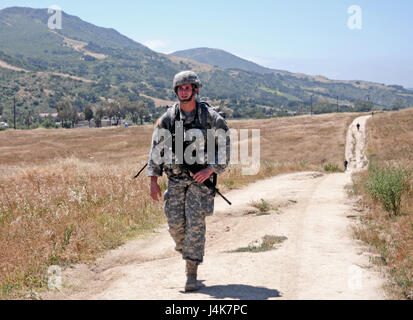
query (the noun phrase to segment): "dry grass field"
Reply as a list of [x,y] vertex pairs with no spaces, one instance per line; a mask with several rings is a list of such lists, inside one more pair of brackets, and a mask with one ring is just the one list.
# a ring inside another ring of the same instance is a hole
[[[90,262],[107,250],[116,247],[130,239],[150,231],[164,221],[161,203],[151,202],[148,191],[148,179],[143,175],[136,180],[131,179],[147,159],[153,127],[148,125],[143,127],[59,130],[0,131],[0,298],[7,299],[21,298],[30,290],[40,290],[47,287],[47,268],[51,265],[65,265],[78,262]],[[346,131],[352,121],[359,114],[331,114],[326,115],[264,120],[242,120],[228,122],[232,129],[261,129],[261,170],[256,176],[243,176],[239,166],[232,165],[230,170],[220,177],[218,187],[223,191],[239,187],[260,179],[282,173],[306,170],[323,170],[328,163],[342,168]],[[166,179],[162,178],[162,189],[166,187]]]
[[[378,114],[368,121],[368,137],[367,152],[370,162],[370,167],[375,166],[381,168],[393,168],[386,173],[392,173],[387,180],[381,175],[379,181],[373,180],[375,171],[364,172],[355,176],[355,192],[362,197],[362,204],[366,213],[362,218],[363,225],[355,230],[357,237],[375,247],[377,255],[375,261],[386,268],[390,274],[389,291],[395,298],[408,299],[413,299],[413,109],[408,109],[401,111]],[[397,185],[401,185],[399,192],[401,196],[400,201],[400,212],[395,212],[384,209],[383,201],[372,195],[367,186],[370,181],[374,181],[380,187],[380,182],[384,187],[388,181],[392,181],[391,187],[388,196],[392,198],[397,194]]]

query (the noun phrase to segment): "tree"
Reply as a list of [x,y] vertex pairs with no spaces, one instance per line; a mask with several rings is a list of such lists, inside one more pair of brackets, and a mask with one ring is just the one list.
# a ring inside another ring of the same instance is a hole
[[356,112],[368,112],[372,110],[374,106],[374,105],[371,101],[367,101],[358,99],[355,103],[354,108]]
[[77,108],[76,107],[71,105],[69,109],[69,112],[68,117],[71,122],[71,127],[74,128],[75,123],[77,123],[79,119],[78,112]]
[[35,113],[33,110],[26,107],[25,108],[25,109],[20,112],[17,119],[20,125],[25,126],[26,126],[27,129],[29,129],[34,126],[35,127],[37,127],[37,122],[38,124],[39,120],[40,119],[36,118]]
[[126,107],[126,106],[122,104],[122,100],[119,104],[119,111],[118,113],[119,119],[125,119],[126,117],[127,112]]
[[149,111],[147,106],[145,102],[143,101],[139,101],[136,103],[131,101],[125,98],[122,102],[123,108],[125,113],[129,115],[131,119],[134,124],[138,124],[137,123],[140,118],[140,124],[143,125],[144,118],[149,116]]
[[62,128],[63,127],[67,127],[66,122],[68,119],[69,121],[71,109],[72,107],[70,102],[66,100],[67,101],[59,102],[56,107],[58,112],[58,117],[61,121]]
[[131,119],[132,123],[136,124],[138,122],[139,118],[138,110],[137,107],[136,103],[134,103],[128,99],[123,99],[122,102],[123,109],[125,110],[125,113],[129,115]]
[[0,115],[4,114],[3,113],[3,107],[4,106],[0,105]]
[[397,100],[391,105],[391,109],[394,111],[395,111],[406,108],[406,106],[401,100]]
[[89,123],[89,128],[90,126],[90,121],[93,119],[94,115],[93,111],[91,107],[92,106],[87,105],[84,109],[85,121],[86,119]]
[[313,113],[315,114],[330,113],[334,110],[331,103],[327,100],[322,98],[321,97],[313,107]]
[[94,118],[96,126],[97,127],[101,127],[101,120],[102,118],[105,114],[104,108],[101,106],[96,106],[94,112],[95,115]]
[[55,119],[50,115],[49,115],[41,121],[40,126],[47,129],[52,128],[57,128],[56,124],[55,123]]
[[[78,111],[76,107],[72,105],[69,101],[66,100],[57,104],[58,117],[61,121],[62,127],[69,127],[73,128],[75,123],[78,121]],[[70,122],[68,126],[67,121],[71,121]]]
[[110,126],[112,123],[112,118],[114,118],[116,122],[116,124],[117,126],[121,117],[121,112],[120,103],[117,101],[112,101],[106,105],[105,110],[106,115],[108,116],[110,121]]
[[138,114],[140,119],[141,125],[143,125],[143,121],[144,117],[150,116],[149,115],[149,113],[147,105],[142,101],[139,101],[136,107],[137,107],[137,114]]

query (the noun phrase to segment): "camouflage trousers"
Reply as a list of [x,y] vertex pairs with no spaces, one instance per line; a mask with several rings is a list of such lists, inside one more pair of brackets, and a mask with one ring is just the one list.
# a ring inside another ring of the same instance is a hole
[[168,184],[168,188],[164,195],[165,205],[165,212],[168,222],[169,232],[176,244],[175,250],[182,253],[183,259],[201,263],[203,259],[205,248],[205,239],[206,227],[205,218],[213,213],[214,203],[214,193],[204,185],[193,181],[174,179],[169,179]]

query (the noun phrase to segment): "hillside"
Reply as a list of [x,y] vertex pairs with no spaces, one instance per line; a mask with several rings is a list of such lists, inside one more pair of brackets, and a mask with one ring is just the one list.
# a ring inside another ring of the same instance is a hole
[[261,73],[272,73],[277,70],[269,69],[247,60],[241,58],[237,56],[220,49],[202,48],[193,49],[178,51],[171,53],[171,55],[183,58],[186,58],[225,69],[237,69],[254,72]]
[[[219,49],[205,48],[197,48],[178,51],[170,54],[174,56],[189,59],[204,63],[224,69],[233,69],[265,74],[281,75],[281,80],[301,89],[308,92],[312,88],[312,93],[317,97],[322,97],[326,100],[339,98],[341,104],[343,100],[348,99],[345,104],[349,102],[355,102],[350,98],[357,95],[352,89],[364,89],[364,97],[359,96],[359,99],[373,99],[375,104],[389,107],[392,104],[397,100],[407,107],[411,103],[406,101],[401,97],[410,97],[412,89],[396,85],[388,86],[382,84],[365,81],[348,81],[332,80],[322,76],[311,76],[300,73],[293,73],[281,70],[267,68]],[[292,96],[287,92],[269,89],[261,86],[262,90],[287,97],[291,101],[302,101],[304,100]],[[391,103],[385,97],[386,93],[381,90],[388,90],[393,94],[401,94]],[[336,91],[336,86],[341,87],[342,92]],[[313,87],[313,83],[318,85]]]
[[279,71],[267,72],[262,71],[267,69],[241,59],[223,51],[217,51],[214,61],[201,62],[190,59],[157,53],[111,29],[99,27],[84,21],[77,17],[63,13],[63,22],[64,26],[62,30],[48,30],[47,23],[49,16],[46,9],[37,9],[14,7],[0,10],[0,87],[2,91],[0,102],[4,109],[3,114],[7,119],[11,114],[13,97],[15,94],[18,114],[56,111],[56,104],[63,99],[68,99],[81,111],[86,105],[102,103],[103,99],[126,98],[132,101],[144,100],[148,103],[151,112],[156,114],[155,104],[171,104],[175,97],[171,89],[171,83],[174,75],[180,71],[190,69],[197,71],[204,84],[201,94],[203,98],[233,109],[233,117],[270,117],[276,115],[286,115],[288,110],[300,113],[308,113],[312,102],[316,112],[331,112],[336,110],[337,96],[340,111],[352,111],[357,100],[364,101],[370,99],[381,108],[391,108],[396,101],[399,107],[413,105],[413,93],[400,86],[385,86],[380,84],[365,82],[333,81],[323,77],[316,77]]

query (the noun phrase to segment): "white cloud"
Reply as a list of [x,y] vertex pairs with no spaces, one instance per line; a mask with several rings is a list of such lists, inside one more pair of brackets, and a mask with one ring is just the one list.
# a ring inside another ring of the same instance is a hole
[[151,49],[155,51],[162,52],[166,51],[167,50],[169,46],[169,42],[161,40],[148,40],[143,43],[143,44]]

